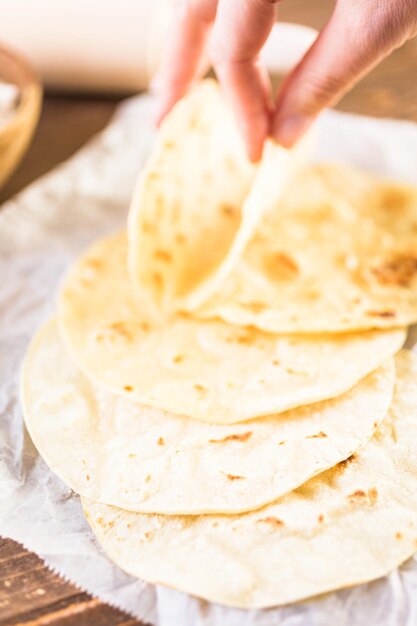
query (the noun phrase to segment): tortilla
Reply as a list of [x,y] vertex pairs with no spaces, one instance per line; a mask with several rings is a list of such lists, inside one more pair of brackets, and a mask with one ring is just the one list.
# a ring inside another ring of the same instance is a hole
[[[147,166],[139,178],[130,208],[128,224],[129,250],[129,271],[132,282],[139,291],[150,295],[159,308],[189,310],[195,309],[211,296],[222,283],[238,262],[261,216],[262,196],[262,173],[256,188],[250,189],[257,168],[247,160],[245,148],[233,114],[215,81],[206,79],[198,85],[174,107],[161,126],[154,149]],[[294,149],[288,150],[268,142],[264,152],[274,151],[276,168],[274,175],[275,192],[277,197],[284,193],[287,183],[311,152],[311,138],[308,134]]]
[[26,425],[37,448],[52,469],[77,492],[91,499],[134,511],[166,513],[234,513],[258,508],[300,485],[313,476],[343,460],[368,441],[388,410],[394,388],[394,369],[392,359],[339,398],[279,415],[271,416],[236,425],[211,425],[136,404],[111,394],[89,382],[71,361],[59,336],[56,322],[50,322],[39,331],[28,351],[22,373],[22,399]]
[[239,422],[334,397],[346,391],[396,352],[404,342],[403,330],[364,333],[340,336],[327,335],[307,337],[276,336],[249,329],[233,327],[218,321],[199,321],[187,316],[178,316],[168,320],[163,316],[159,319],[153,307],[148,307],[145,299],[136,299],[128,280],[126,269],[126,239],[124,233],[96,242],[71,269],[61,289],[58,304],[58,321],[69,352],[87,376],[110,391],[126,396],[130,400],[203,421],[222,424]]
[[152,583],[164,584],[212,601],[243,608],[275,606],[382,577],[409,558],[417,549],[417,360],[413,354],[402,352],[397,359],[397,387],[391,410],[370,442],[351,458],[313,479],[273,504],[255,512],[232,516],[163,516],[132,513],[83,499],[83,505],[88,521],[106,553],[125,571]]
[[254,326],[272,333],[341,332],[402,326],[417,322],[417,188],[379,180],[366,174],[340,166],[320,165],[306,167],[297,173],[289,184],[284,196],[275,194],[274,173],[278,165],[274,151],[269,151],[265,156],[253,185],[253,194],[259,184],[262,192],[263,206],[259,208],[263,216],[239,263],[209,301],[203,304],[198,314],[205,318],[219,317],[233,324]]
[[233,115],[214,80],[208,80],[201,83],[177,104],[162,124],[154,149],[148,164],[138,181],[131,205],[128,230],[129,238],[129,264],[131,279],[138,289],[151,293],[158,306],[167,309],[190,294],[199,303],[202,295],[215,288],[217,272],[226,270],[251,235],[251,229],[238,246],[233,247],[234,239],[249,227],[243,220],[242,204],[249,189],[256,168],[249,162]]

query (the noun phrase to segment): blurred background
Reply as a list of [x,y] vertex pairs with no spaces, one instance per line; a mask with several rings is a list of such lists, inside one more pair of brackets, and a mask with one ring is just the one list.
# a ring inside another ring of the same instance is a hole
[[[44,84],[45,93],[40,120],[31,145],[19,167],[0,191],[0,203],[8,198],[55,165],[69,157],[90,137],[106,125],[119,102],[127,96],[145,89],[156,67],[173,0],[49,0],[0,0],[0,42],[22,53],[36,70]],[[383,116],[417,120],[417,40],[414,39],[390,56],[337,105],[340,110],[376,116]],[[333,0],[286,0],[279,5],[279,20],[304,24],[320,30],[334,6]],[[32,119],[36,114],[36,102],[32,102]],[[0,130],[0,169],[1,163],[2,138]],[[5,79],[1,72],[1,58],[0,54],[0,78]]]

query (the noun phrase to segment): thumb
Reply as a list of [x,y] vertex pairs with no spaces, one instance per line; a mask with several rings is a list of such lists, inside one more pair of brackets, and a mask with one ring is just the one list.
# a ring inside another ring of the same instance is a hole
[[415,0],[396,0],[389,2],[382,2],[374,0],[339,0],[330,19],[302,60],[285,81],[278,95],[271,134],[278,142],[287,147],[293,145],[307,129],[323,108],[332,104],[342,97],[359,79],[396,47],[400,45],[414,33],[416,11]]

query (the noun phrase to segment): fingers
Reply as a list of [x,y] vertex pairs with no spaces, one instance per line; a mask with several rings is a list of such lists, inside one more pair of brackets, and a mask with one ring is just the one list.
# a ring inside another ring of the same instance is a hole
[[346,91],[395,47],[402,44],[414,31],[417,13],[417,0],[339,0],[329,21],[313,45],[299,64],[286,80],[278,96],[272,131],[274,138],[283,145],[289,147],[298,140],[322,109],[338,100]]
[[275,21],[274,0],[200,0],[189,0],[182,3],[176,10],[173,23],[159,71],[154,83],[158,96],[156,120],[158,124],[179,98],[183,96],[192,82],[199,73],[209,34],[214,23],[210,48],[211,52],[210,56],[220,82],[235,111],[251,160],[257,160],[261,157],[263,144],[269,132],[272,108],[269,80],[265,71],[259,63],[258,54],[269,34]]
[[210,47],[210,56],[220,82],[234,110],[245,141],[250,159],[255,161],[260,159],[264,142],[269,133],[272,107],[269,79],[265,70],[259,62],[258,54],[267,39],[275,20],[276,14],[274,3],[270,0],[219,0]]
[[158,125],[172,107],[186,92],[193,81],[199,74],[202,69],[204,50],[208,35],[216,14],[217,0],[184,0],[178,4],[174,13],[173,20],[166,44],[158,73],[153,82],[153,87],[158,95],[157,108],[155,120]]

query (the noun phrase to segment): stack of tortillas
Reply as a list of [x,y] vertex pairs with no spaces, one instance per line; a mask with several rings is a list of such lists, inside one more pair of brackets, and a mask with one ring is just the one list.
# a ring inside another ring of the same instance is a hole
[[381,181],[341,166],[303,164],[303,146],[290,152],[270,143],[259,166],[249,164],[233,116],[214,82],[203,82],[176,106],[161,128],[153,153],[137,185],[127,230],[93,244],[69,271],[58,296],[57,320],[48,322],[34,338],[23,367],[22,395],[26,424],[37,448],[53,470],[80,495],[88,521],[106,553],[127,572],[150,582],[161,583],[207,599],[238,607],[266,607],[279,605],[384,576],[417,551],[417,358],[402,348],[407,326],[417,321],[417,189]]

